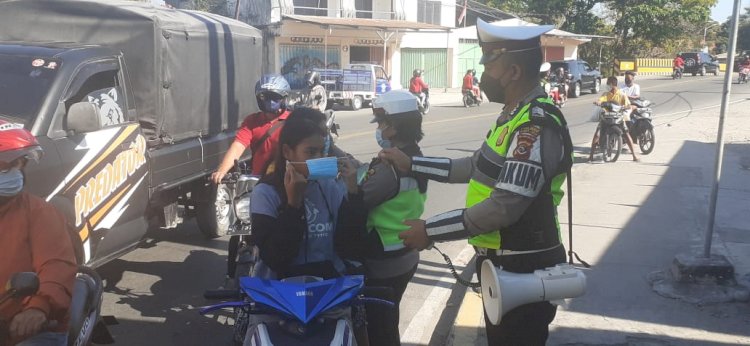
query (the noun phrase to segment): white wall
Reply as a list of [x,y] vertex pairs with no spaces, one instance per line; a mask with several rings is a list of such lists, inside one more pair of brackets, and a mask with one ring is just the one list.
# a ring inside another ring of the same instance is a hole
[[373,14],[372,19],[391,19],[391,14],[388,12],[392,12],[391,7],[391,0],[372,0],[373,4],[372,5]]

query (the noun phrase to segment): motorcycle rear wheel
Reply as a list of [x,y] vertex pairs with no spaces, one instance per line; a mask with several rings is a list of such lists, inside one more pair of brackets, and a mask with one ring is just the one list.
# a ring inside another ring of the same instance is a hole
[[646,130],[638,136],[638,143],[640,148],[643,155],[647,155],[651,153],[655,146],[655,135],[652,127]]
[[622,136],[614,132],[609,132],[602,136],[602,139],[600,139],[600,145],[602,152],[604,162],[616,162],[619,157],[622,147]]

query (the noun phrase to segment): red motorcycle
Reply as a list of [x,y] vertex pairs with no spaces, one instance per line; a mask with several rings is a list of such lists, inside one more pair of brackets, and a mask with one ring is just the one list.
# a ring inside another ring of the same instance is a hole
[[745,66],[741,66],[739,72],[738,84],[748,83],[748,75],[750,75],[750,66],[746,65]]

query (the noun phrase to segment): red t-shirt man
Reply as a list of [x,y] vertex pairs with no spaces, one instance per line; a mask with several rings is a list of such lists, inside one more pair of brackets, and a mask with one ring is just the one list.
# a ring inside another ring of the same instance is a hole
[[[273,113],[261,112],[254,113],[246,117],[237,133],[234,141],[225,155],[223,161],[217,169],[212,175],[212,181],[218,184],[228,171],[232,169],[235,160],[237,160],[248,147],[255,149],[252,154],[251,163],[251,173],[255,175],[263,175],[268,165],[273,159],[281,130],[282,123],[289,115],[289,110],[284,110],[281,114],[277,116]],[[270,135],[266,136],[269,131],[271,131]],[[257,143],[262,139],[263,143]]]
[[[259,175],[263,174],[268,164],[273,158],[278,142],[281,131],[282,124],[277,124],[286,120],[290,113],[287,109],[283,113],[276,118],[269,121],[269,114],[261,112],[252,114],[243,121],[241,128],[237,131],[235,141],[243,144],[246,149],[249,146],[256,149],[252,154],[251,164],[252,170],[252,174]],[[266,135],[273,126],[272,134]],[[257,142],[263,140],[262,144]]]
[[479,88],[474,85],[474,75],[471,73],[467,73],[463,78],[462,88],[462,92],[465,92],[467,90],[472,90],[473,93],[478,100],[480,97],[480,93]]
[[673,61],[673,63],[674,67],[683,68],[684,64],[684,60],[679,56],[677,56]]
[[416,76],[416,77],[411,78],[410,82],[409,91],[413,93],[420,94],[425,90],[429,89],[428,85],[424,82],[420,76]]

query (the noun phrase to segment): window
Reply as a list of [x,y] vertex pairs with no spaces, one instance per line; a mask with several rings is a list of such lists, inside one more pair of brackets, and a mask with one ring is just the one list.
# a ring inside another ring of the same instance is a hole
[[328,0],[293,0],[294,8],[294,14],[299,15],[324,16],[328,16]]
[[373,7],[372,0],[355,0],[356,17],[359,18],[373,18],[372,13]]
[[124,110],[126,110],[124,96],[119,85],[118,70],[107,70],[93,74],[85,81],[73,96],[67,100],[65,107],[69,109],[72,104],[78,102],[88,102],[96,105],[100,118],[100,123],[102,127],[117,125],[127,121],[127,116]]
[[440,1],[418,0],[418,9],[417,20],[418,22],[431,24],[440,25],[441,21],[441,7],[442,3]]

